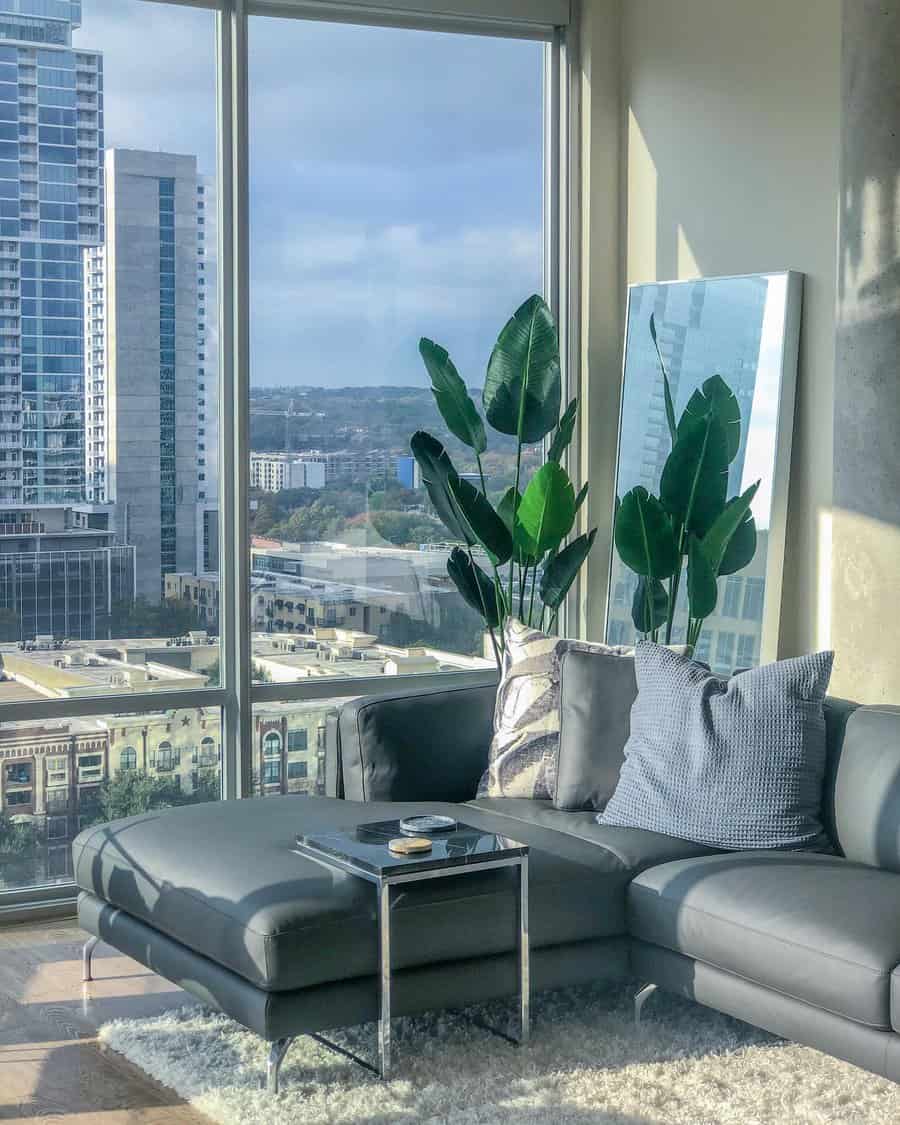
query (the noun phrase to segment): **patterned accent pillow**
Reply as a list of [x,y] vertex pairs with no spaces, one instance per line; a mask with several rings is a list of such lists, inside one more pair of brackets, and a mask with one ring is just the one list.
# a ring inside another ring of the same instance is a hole
[[826,764],[826,736],[823,706],[834,656],[828,651],[781,661],[722,678],[687,657],[646,641],[636,646],[635,665],[638,693],[631,715],[631,728],[619,781],[612,798],[597,819],[600,824],[641,828],[722,849],[812,849],[828,847],[820,813]]
[[516,797],[534,799],[552,799],[555,795],[560,729],[559,659],[562,652],[573,648],[616,655],[631,655],[632,649],[561,639],[532,628],[511,617],[505,627],[505,665],[498,690],[488,767],[479,784],[477,797]]

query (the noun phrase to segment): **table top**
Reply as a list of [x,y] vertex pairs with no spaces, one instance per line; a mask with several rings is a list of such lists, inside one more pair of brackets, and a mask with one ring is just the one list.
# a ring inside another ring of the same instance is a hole
[[472,867],[500,860],[513,860],[528,854],[528,846],[504,836],[459,822],[453,830],[431,834],[432,848],[429,852],[405,856],[392,853],[387,846],[390,840],[407,835],[401,831],[399,820],[387,820],[319,833],[297,835],[297,846],[303,853],[340,866],[380,878],[396,874],[425,873],[439,869]]

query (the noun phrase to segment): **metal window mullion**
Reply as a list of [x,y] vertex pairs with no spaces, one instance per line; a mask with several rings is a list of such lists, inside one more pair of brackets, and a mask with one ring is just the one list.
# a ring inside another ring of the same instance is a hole
[[396,7],[390,4],[359,5],[297,0],[248,0],[251,16],[272,17],[358,26],[378,27],[538,41],[550,41],[553,34],[553,24],[496,18],[479,14],[455,14]]
[[251,662],[248,603],[249,589],[248,491],[249,457],[249,382],[248,155],[247,18],[244,0],[228,0],[226,9],[217,14],[217,85],[220,273],[219,306],[221,341],[220,400],[222,415],[220,430],[221,529],[220,548],[220,608],[223,681],[225,693],[222,723],[223,765],[223,795],[227,800],[250,794]]
[[[447,6],[436,4],[394,4],[389,1],[366,3],[319,0],[246,0],[245,11],[248,15],[381,27],[389,27],[543,41],[551,41],[556,19],[565,14],[566,6],[559,5],[540,18],[535,10],[524,15],[513,12],[485,13],[478,4]],[[217,11],[228,15],[232,10],[231,0],[139,0],[139,2]]]
[[[556,170],[557,212],[554,225],[557,241],[554,259],[557,272],[557,296],[566,401],[577,396],[580,404],[584,403],[584,373],[581,368],[581,251],[580,88],[577,64],[578,52],[578,2],[573,0],[570,24],[564,29],[558,29],[554,42],[557,61],[552,94],[555,101],[552,111],[556,134],[556,146],[551,158]],[[566,635],[584,637],[586,632],[585,582],[582,567],[563,605],[560,617],[561,631]],[[585,482],[579,471],[583,463],[581,453],[588,420],[580,416],[567,455],[567,466],[578,490]],[[573,535],[588,531],[588,505],[584,504]]]
[[[563,373],[563,405],[576,395],[583,404],[580,356],[580,177],[578,171],[578,86],[575,64],[577,48],[576,14],[573,10],[571,23],[565,28],[557,28],[546,48],[544,94],[544,279],[545,295],[559,326],[560,350]],[[561,609],[558,624],[560,634],[584,636],[585,622],[579,573]],[[582,417],[574,433],[566,458],[566,465],[578,489],[584,482],[579,478],[581,434],[585,421]],[[587,511],[584,507],[574,534],[583,532]]]
[[257,683],[250,689],[253,704],[275,704],[329,699],[340,700],[356,697],[441,688],[452,690],[456,688],[497,684],[498,676],[496,669],[488,667],[463,671],[424,673],[414,675],[351,677],[324,677],[284,683]]
[[221,688],[202,688],[194,690],[143,691],[130,693],[101,694],[15,701],[3,704],[0,713],[3,722],[56,720],[93,716],[108,716],[147,714],[182,708],[200,708],[223,706],[227,693]]

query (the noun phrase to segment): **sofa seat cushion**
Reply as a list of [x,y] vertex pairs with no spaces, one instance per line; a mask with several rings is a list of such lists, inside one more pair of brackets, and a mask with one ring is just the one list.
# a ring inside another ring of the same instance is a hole
[[[590,866],[591,884],[585,883],[584,894],[599,892],[597,903],[605,916],[605,932],[610,935],[626,932],[625,898],[628,885],[635,876],[651,866],[682,858],[716,854],[715,850],[703,845],[640,829],[599,825],[593,811],[558,810],[552,802],[517,798],[479,798],[465,805],[464,818],[471,819],[468,809],[489,815],[499,831],[530,844],[535,848],[547,848]],[[570,901],[560,907],[569,913],[592,908],[595,904]],[[538,924],[534,908],[531,912],[533,924]]]
[[727,854],[672,862],[645,871],[631,884],[628,894],[628,923],[631,936],[675,951],[791,997],[865,1025],[886,1030],[891,1028],[891,972],[900,962],[900,878],[893,874],[821,853],[790,853],[762,851]]
[[[281,991],[373,974],[378,966],[374,888],[370,883],[298,855],[292,848],[297,835],[430,811],[448,814],[530,844],[530,928],[533,947],[547,947],[624,934],[624,888],[633,873],[623,851],[606,850],[594,832],[587,838],[540,823],[503,816],[486,807],[433,803],[366,803],[286,796],[199,805],[144,814],[85,830],[73,844],[76,883],[84,890],[134,916],[268,991]],[[503,868],[414,883],[395,891],[393,959],[398,968],[512,951],[517,943],[515,873]],[[544,809],[556,820],[549,801]]]

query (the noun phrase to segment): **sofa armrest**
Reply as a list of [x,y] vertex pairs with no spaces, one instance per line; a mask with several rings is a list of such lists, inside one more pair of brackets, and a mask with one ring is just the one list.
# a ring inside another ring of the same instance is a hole
[[486,767],[492,731],[496,678],[490,675],[484,684],[421,690],[401,690],[373,697],[362,697],[343,706],[326,728],[326,784],[328,795],[362,801],[386,800],[460,802],[474,797],[480,778]]

